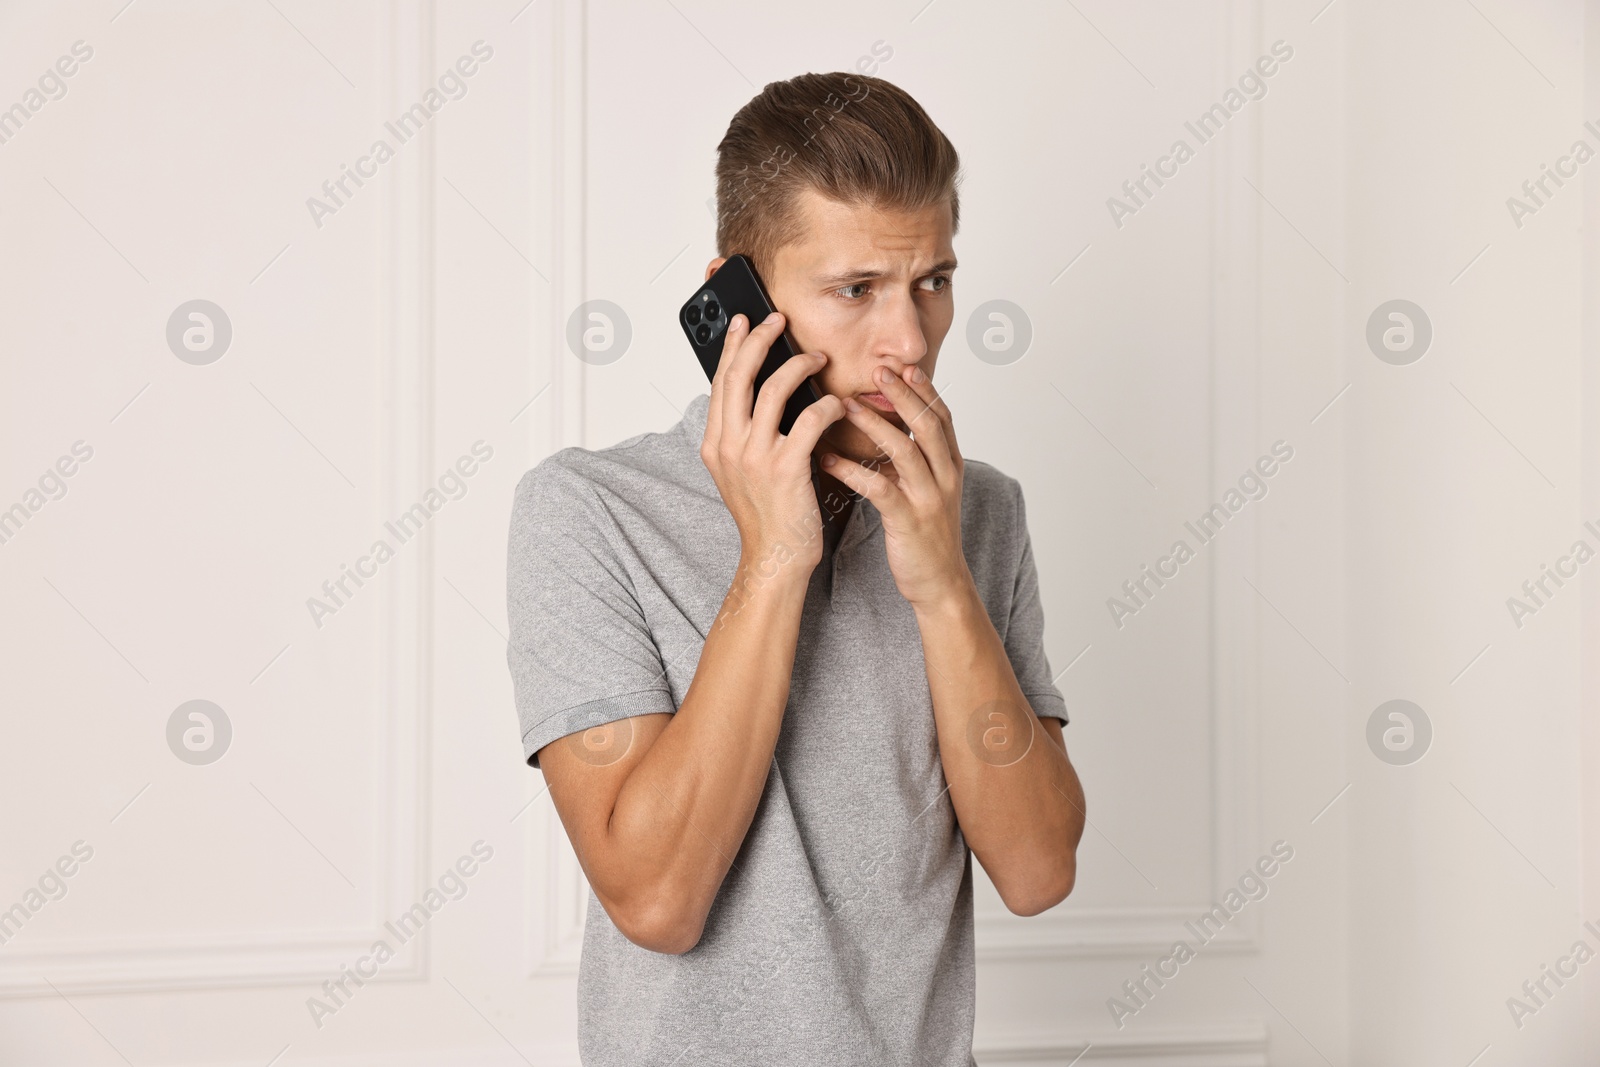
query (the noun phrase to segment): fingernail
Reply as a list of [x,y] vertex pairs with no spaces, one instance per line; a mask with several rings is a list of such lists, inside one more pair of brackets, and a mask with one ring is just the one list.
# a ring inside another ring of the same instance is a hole
[[830,468],[836,465],[837,457],[832,454],[826,454],[821,459],[821,466]]
[[912,370],[912,379],[914,383],[923,383],[926,379],[926,375],[918,368],[914,367]]
[[844,402],[847,409],[852,412],[857,412],[863,410],[863,405],[851,397],[845,397]]
[[880,384],[887,384],[891,376],[886,368],[880,367],[875,371],[875,380]]
[[777,321],[781,316],[779,312],[773,311],[764,321],[764,323],[772,323]]

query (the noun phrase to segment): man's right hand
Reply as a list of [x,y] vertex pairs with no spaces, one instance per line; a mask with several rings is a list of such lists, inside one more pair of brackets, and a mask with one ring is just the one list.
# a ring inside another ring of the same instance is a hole
[[830,394],[807,406],[786,437],[778,432],[780,418],[792,393],[826,364],[826,355],[806,352],[787,360],[763,385],[758,398],[754,397],[754,379],[771,346],[783,331],[785,320],[781,313],[752,328],[744,314],[733,316],[725,335],[723,353],[713,380],[701,455],[740,531],[743,559],[757,563],[772,556],[800,564],[808,573],[822,560],[821,514],[811,475],[811,455],[826,427],[845,416],[842,400]]
[[[654,952],[685,953],[698,944],[711,908],[750,827],[767,781],[788,700],[808,582],[822,554],[820,508],[811,478],[811,455],[824,429],[844,415],[842,400],[830,395],[808,406],[787,437],[778,433],[781,412],[792,391],[825,363],[821,357],[797,355],[771,376],[751,414],[754,376],[783,327],[781,315],[751,330],[742,315],[730,323],[713,388],[701,455],[740,530],[742,556],[714,625],[706,637],[690,684],[675,712],[635,716],[545,745],[538,754],[552,798],[592,889],[615,925],[631,942]],[[766,565],[776,559],[786,580],[773,581]]]

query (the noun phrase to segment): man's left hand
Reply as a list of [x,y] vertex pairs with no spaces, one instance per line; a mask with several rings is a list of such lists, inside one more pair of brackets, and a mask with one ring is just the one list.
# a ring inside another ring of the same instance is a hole
[[845,399],[846,418],[874,442],[892,467],[892,475],[830,452],[821,457],[823,469],[872,502],[882,516],[887,558],[899,592],[918,610],[936,607],[970,590],[972,578],[962,551],[961,513],[963,462],[957,445],[950,411],[921,369],[911,366],[900,377],[880,366],[874,379],[915,438],[907,435],[876,410],[851,398]]

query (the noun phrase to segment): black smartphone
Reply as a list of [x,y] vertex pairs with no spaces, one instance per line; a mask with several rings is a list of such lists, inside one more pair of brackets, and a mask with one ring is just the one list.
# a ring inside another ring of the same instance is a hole
[[[679,311],[680,322],[708,379],[714,378],[722,353],[727,328],[734,315],[745,314],[752,330],[776,310],[751,261],[744,254],[735,254],[726,261]],[[765,360],[755,376],[753,396],[757,396],[768,377],[797,353],[785,330],[770,347]],[[790,397],[780,418],[779,429],[783,435],[789,434],[795,421],[806,406],[821,398],[808,377]]]

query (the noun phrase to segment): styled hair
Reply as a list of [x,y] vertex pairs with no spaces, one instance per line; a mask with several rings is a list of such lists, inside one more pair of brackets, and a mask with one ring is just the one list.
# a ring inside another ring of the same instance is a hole
[[949,199],[953,230],[959,229],[959,157],[950,141],[909,94],[887,80],[854,73],[806,73],[788,80],[770,83],[736,113],[717,149],[718,255],[746,254],[761,267],[780,248],[804,236],[796,198],[805,187],[841,203],[914,210]]

